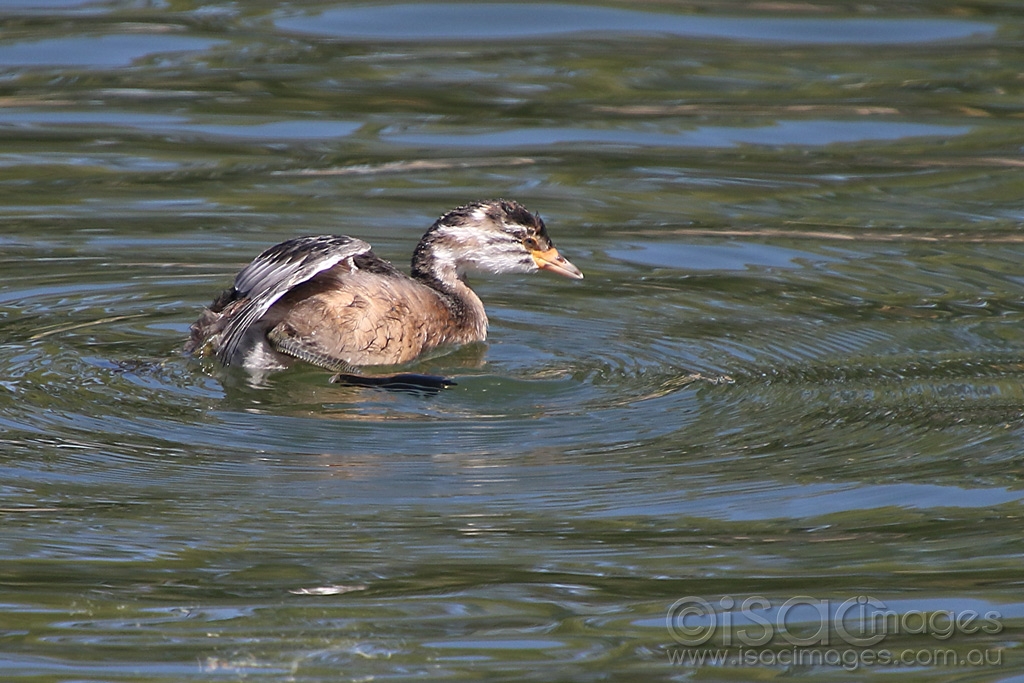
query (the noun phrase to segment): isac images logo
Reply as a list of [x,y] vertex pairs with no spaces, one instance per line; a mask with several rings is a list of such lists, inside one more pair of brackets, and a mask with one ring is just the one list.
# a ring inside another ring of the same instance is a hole
[[[884,602],[868,596],[857,596],[841,601],[802,596],[774,602],[762,596],[751,596],[739,601],[731,596],[720,597],[714,605],[704,598],[689,596],[675,601],[666,612],[666,625],[669,635],[680,646],[667,649],[671,664],[687,666],[838,666],[850,671],[869,666],[957,667],[1002,665],[1002,648],[952,647],[951,638],[958,636],[983,638],[1003,631],[1000,612],[967,610],[897,611],[889,608]],[[908,647],[908,642],[920,643],[923,636],[926,647]]]

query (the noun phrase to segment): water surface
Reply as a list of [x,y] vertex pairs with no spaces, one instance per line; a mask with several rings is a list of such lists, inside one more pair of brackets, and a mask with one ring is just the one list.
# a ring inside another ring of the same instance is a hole
[[[911,652],[903,663],[858,664],[856,678],[1009,681],[1021,679],[1021,446],[1024,435],[1024,250],[1021,166],[1022,14],[1014,3],[737,4],[211,3],[68,2],[4,3],[0,13],[0,476],[0,676],[9,681],[747,679],[794,675],[817,681],[851,677],[843,662],[786,663],[788,631],[739,659],[741,629],[790,613],[793,633],[814,633],[817,604],[834,623],[843,604],[884,605],[900,620],[926,624],[853,649],[834,637],[831,649]],[[258,380],[179,353],[190,323],[246,262],[269,245],[299,234],[352,233],[403,268],[421,234],[441,212],[474,199],[513,197],[544,216],[556,245],[587,274],[580,282],[543,275],[473,278],[492,321],[488,343],[416,362],[414,370],[452,376],[459,384],[435,397],[331,385],[322,371],[302,367]],[[702,647],[679,642],[683,627],[707,627],[711,613],[682,618],[691,597],[712,605],[718,632]],[[941,633],[947,614],[999,628]],[[730,659],[713,666],[685,658],[730,643]],[[768,606],[745,614],[739,606],[757,598]]]

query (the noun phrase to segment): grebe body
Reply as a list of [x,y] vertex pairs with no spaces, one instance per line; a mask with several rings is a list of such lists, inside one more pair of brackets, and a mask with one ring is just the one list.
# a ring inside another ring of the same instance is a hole
[[548,270],[570,278],[583,278],[582,273],[555,250],[542,219],[514,201],[498,200],[468,204],[442,215],[427,231],[414,252],[410,276],[375,255],[367,242],[347,236],[327,235],[294,238],[265,250],[236,276],[233,287],[221,294],[193,323],[186,351],[197,354],[212,353],[225,365],[239,365],[255,370],[279,370],[301,360],[342,374],[360,366],[405,364],[431,349],[483,341],[487,334],[487,318],[482,302],[464,281],[467,270],[498,273]]

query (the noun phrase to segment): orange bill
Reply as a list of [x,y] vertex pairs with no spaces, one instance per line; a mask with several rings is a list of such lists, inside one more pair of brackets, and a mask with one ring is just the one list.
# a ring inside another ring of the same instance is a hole
[[577,279],[581,279],[584,277],[582,272],[570,262],[559,254],[556,248],[552,247],[544,251],[538,250],[532,251],[531,255],[538,268],[550,271],[566,277]]

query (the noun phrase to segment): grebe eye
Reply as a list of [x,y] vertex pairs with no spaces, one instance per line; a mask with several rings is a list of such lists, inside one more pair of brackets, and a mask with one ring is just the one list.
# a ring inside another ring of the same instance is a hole
[[533,237],[527,237],[523,238],[523,245],[527,250],[532,251],[536,251],[540,249],[538,241]]

